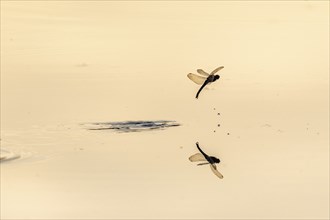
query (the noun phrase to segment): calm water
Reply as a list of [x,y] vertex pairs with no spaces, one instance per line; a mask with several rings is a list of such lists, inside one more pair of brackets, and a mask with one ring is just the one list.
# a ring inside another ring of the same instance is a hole
[[[62,219],[129,218],[248,219],[292,218],[299,219],[329,219],[329,2],[112,2],[43,2],[1,2],[1,219]],[[196,101],[195,95],[199,88],[186,77],[201,67],[208,73],[222,64],[225,68],[219,72],[221,78],[202,92]],[[220,179],[213,175],[208,166],[196,166],[187,159],[196,152],[197,140],[208,154],[220,158],[221,162],[217,167],[224,177]]]

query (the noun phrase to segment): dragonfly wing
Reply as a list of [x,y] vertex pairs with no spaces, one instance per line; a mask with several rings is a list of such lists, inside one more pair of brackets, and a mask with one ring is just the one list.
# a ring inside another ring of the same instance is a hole
[[206,78],[201,76],[196,75],[191,73],[190,72],[187,76],[188,78],[194,82],[199,85],[202,85],[206,80]]
[[197,69],[197,72],[202,75],[207,76],[211,75],[205,72],[205,71],[201,69]]
[[205,165],[209,164],[209,162],[203,162],[205,163],[201,163],[197,164],[198,166]]
[[213,173],[221,179],[223,178],[223,176],[217,169],[215,164],[210,164],[211,169]]
[[224,68],[224,66],[221,66],[212,71],[210,75],[214,75],[216,73],[220,70]]
[[204,156],[200,153],[197,153],[189,157],[189,160],[192,162],[203,161],[207,161]]

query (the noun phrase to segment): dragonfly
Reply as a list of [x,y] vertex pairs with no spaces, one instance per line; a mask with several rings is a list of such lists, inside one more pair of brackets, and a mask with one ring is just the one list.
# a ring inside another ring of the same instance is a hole
[[194,82],[199,85],[202,85],[198,91],[196,95],[196,99],[198,99],[199,94],[206,85],[211,83],[214,82],[220,78],[220,76],[214,74],[216,73],[220,70],[224,68],[224,66],[220,66],[212,71],[210,74],[201,69],[197,69],[197,71],[201,76],[191,73],[188,74],[187,77]]
[[197,142],[196,141],[196,145],[200,153],[197,153],[189,157],[189,160],[192,162],[204,162],[196,165],[205,165],[210,164],[210,167],[212,171],[215,175],[221,179],[223,178],[223,175],[217,170],[216,163],[220,163],[220,159],[217,158],[213,156],[210,156],[203,152],[203,150],[199,147],[199,143]]

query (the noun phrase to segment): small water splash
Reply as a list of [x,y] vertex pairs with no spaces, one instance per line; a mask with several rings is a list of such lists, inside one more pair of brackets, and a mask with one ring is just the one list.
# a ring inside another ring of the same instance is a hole
[[84,124],[88,130],[112,130],[116,132],[122,133],[137,132],[147,131],[154,130],[162,130],[167,128],[172,127],[180,126],[180,124],[174,121],[160,120],[156,120],[158,121],[135,121],[113,122],[104,122],[88,123]]

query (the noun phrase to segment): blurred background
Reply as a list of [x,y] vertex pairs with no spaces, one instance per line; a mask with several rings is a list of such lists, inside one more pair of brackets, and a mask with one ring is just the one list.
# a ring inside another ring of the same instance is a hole
[[[49,1],[1,1],[1,153],[14,155],[18,159],[1,163],[1,218],[6,219],[74,219],[149,218],[230,219],[240,218],[267,219],[329,219],[329,1],[247,1],[163,1],[159,2],[107,1]],[[128,120],[174,120],[182,126],[159,131],[120,134],[109,131],[88,131],[80,124],[85,123]],[[201,93],[199,99],[194,98],[199,88],[185,76],[199,68],[209,72],[219,66],[226,66],[219,73],[221,78]],[[218,168],[225,177],[221,181],[206,167],[199,167],[189,162],[188,157],[196,152],[196,140],[205,152],[222,160]]]

